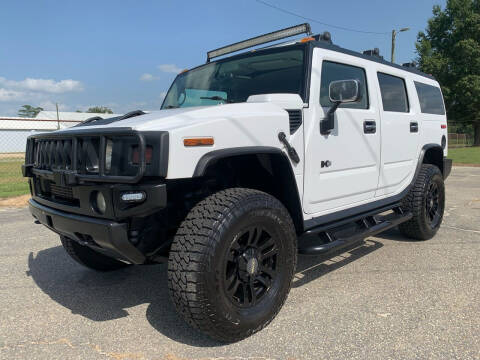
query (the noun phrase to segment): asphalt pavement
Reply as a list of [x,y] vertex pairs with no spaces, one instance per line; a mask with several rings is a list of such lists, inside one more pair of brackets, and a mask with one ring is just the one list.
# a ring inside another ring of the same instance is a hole
[[167,292],[166,265],[133,267],[110,273],[97,273],[83,268],[68,257],[55,234],[40,225],[34,225],[27,209],[0,209],[0,359],[123,359],[193,360],[220,359],[225,360],[308,359],[480,359],[480,168],[455,168],[447,182],[447,206],[443,225],[435,238],[425,242],[414,242],[406,239],[395,229],[367,240],[357,248],[330,259],[314,257],[300,257],[297,272],[289,298],[277,317],[266,329],[243,341],[228,345],[216,343],[191,328],[176,314]]

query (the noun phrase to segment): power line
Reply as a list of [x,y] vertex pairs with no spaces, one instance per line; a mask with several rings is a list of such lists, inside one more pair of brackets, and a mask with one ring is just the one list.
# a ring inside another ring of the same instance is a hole
[[278,11],[306,20],[312,22],[320,24],[326,26],[346,31],[361,33],[367,34],[382,35],[388,35],[392,32],[380,32],[366,31],[349,28],[344,27],[330,24],[322,22],[318,20],[307,17],[290,11],[279,7],[261,0],[255,0],[256,2],[277,10]]

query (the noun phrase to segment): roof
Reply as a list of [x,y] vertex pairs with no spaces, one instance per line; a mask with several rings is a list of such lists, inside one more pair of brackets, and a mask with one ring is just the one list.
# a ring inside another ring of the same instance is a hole
[[[407,67],[397,64],[391,62],[379,57],[363,54],[362,53],[344,48],[324,40],[316,40],[322,34],[318,34],[313,36],[312,36],[315,40],[311,41],[302,42],[300,38],[277,43],[264,47],[237,53],[232,55],[219,58],[218,60],[212,61],[209,63],[215,63],[240,57],[253,53],[259,53],[263,51],[266,51],[277,48],[295,46],[311,46],[342,53],[378,63],[395,68],[421,76],[425,77],[429,79],[436,80],[434,76],[425,73],[414,67]],[[200,67],[206,64],[204,64],[197,66]]]
[[[89,118],[97,116],[102,118],[106,118],[120,116],[123,114],[117,114],[95,113],[71,112],[58,112],[58,120],[64,120],[83,121]],[[51,120],[57,120],[57,111],[42,111],[37,114],[36,119]]]

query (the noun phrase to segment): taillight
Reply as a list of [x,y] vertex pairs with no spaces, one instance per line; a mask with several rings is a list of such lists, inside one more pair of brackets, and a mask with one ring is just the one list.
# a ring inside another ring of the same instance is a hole
[[[132,149],[132,156],[131,160],[132,164],[137,165],[139,164],[140,160],[140,150],[138,146],[134,146]],[[145,156],[146,164],[150,164],[152,159],[153,153],[153,149],[151,146],[147,146],[145,150]]]

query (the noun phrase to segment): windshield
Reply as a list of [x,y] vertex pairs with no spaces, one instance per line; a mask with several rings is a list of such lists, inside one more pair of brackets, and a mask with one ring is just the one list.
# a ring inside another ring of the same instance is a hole
[[286,49],[279,49],[257,54],[251,53],[244,57],[225,60],[208,64],[178,75],[171,87],[162,106],[162,109],[197,106],[216,105],[226,103],[232,103],[245,102],[250,95],[273,93],[288,93],[299,94],[303,99],[304,85],[304,47],[298,47],[293,49],[290,47]]

